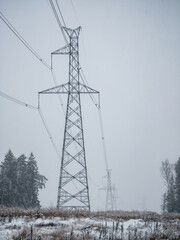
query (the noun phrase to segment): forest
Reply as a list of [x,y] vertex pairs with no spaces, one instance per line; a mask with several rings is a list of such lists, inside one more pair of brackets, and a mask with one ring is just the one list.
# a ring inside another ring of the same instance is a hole
[[40,202],[38,198],[39,190],[45,187],[45,185],[47,178],[39,173],[37,163],[32,152],[28,158],[23,154],[16,158],[10,149],[5,156],[4,161],[1,162],[0,169],[0,205],[8,207],[16,207],[31,208],[40,207]]

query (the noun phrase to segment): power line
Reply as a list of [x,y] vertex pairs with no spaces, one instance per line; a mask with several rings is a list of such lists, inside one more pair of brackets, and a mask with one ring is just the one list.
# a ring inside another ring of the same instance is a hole
[[[3,21],[8,27],[15,35],[23,44],[34,56],[48,68],[51,72],[55,85],[56,87],[57,85],[57,83],[55,79],[55,75],[53,70],[51,66],[44,61],[40,56],[27,42],[19,33],[8,20],[2,13],[1,11],[0,13],[0,17]],[[59,25],[64,38],[66,42],[67,44],[68,42],[66,36],[63,30],[63,27],[59,18],[53,2],[52,0],[49,0],[50,3],[55,16],[57,21]],[[82,80],[85,84],[85,81],[87,86],[88,86],[88,82],[87,81],[84,73],[82,69],[83,68],[79,68],[81,69],[80,76]],[[57,0],[56,1],[56,2],[60,15],[65,26],[66,26],[64,19],[62,14],[58,3]],[[98,105],[94,97],[90,94],[89,94],[92,100],[96,107]],[[61,100],[60,99],[61,106],[63,105]]]
[[[30,52],[41,62],[51,71],[52,76],[55,86],[57,86],[57,82],[55,76],[54,70],[53,70],[52,66],[49,66],[40,56],[28,43],[20,34],[8,20],[3,14],[4,13],[0,12],[0,17],[2,20],[7,26],[15,35]],[[34,110],[38,110],[40,116],[50,139],[57,154],[60,157],[59,153],[56,146],[54,142],[51,134],[48,127],[41,110],[39,110],[41,109],[36,107],[21,101],[4,93],[0,91],[0,96],[1,96],[13,102],[23,106]],[[55,16],[57,21],[59,25],[63,35],[66,42],[67,44],[67,40],[61,23],[56,10],[54,4],[52,0],[49,0],[50,3]],[[66,26],[65,22],[58,3],[57,0],[56,0],[56,4],[61,17],[64,24]],[[60,96],[58,96],[59,98],[60,103],[64,113],[65,115],[65,112],[62,100]]]
[[72,0],[71,0],[71,4],[76,17],[78,23],[80,26],[80,23],[76,10]]
[[104,159],[105,159],[106,169],[106,170],[110,169],[108,167],[108,163],[107,156],[106,147],[104,133],[103,125],[102,118],[101,108],[99,108],[99,119],[100,123],[101,135],[103,147]]
[[52,66],[51,66],[44,61],[40,56],[27,42],[17,31],[4,15],[3,15],[1,11],[0,13],[0,17],[3,21],[8,27],[16,36],[23,44],[34,56],[48,68],[51,72],[53,80],[54,80],[55,86],[57,86],[57,82],[55,78],[55,74],[53,68],[52,70]]
[[50,65],[43,60],[40,56],[27,42],[19,33],[8,20],[2,13],[1,11],[0,13],[0,17],[2,20],[15,35],[23,44],[40,62],[42,62],[50,71],[51,69]]
[[20,105],[24,107],[30,108],[30,109],[38,111],[38,112],[40,116],[47,133],[57,154],[60,159],[60,155],[58,151],[55,143],[52,136],[47,124],[40,108],[40,104],[38,104],[38,107],[36,107],[32,105],[26,103],[7,94],[1,91],[0,92],[0,96],[8,100]]
[[57,156],[60,158],[60,155],[55,143],[52,136],[50,131],[46,122],[43,114],[40,108],[38,108],[38,111],[44,126],[49,137],[53,146],[55,151],[56,151]]
[[[55,75],[53,70],[40,56],[27,42],[19,33],[8,20],[2,13],[1,11],[0,13],[0,17],[2,20],[15,35],[23,44],[37,59],[41,62],[51,71],[52,77],[54,81],[55,85],[57,85],[56,78],[55,80]],[[40,108],[41,107],[36,107],[21,101],[15,98],[10,96],[7,94],[0,91],[0,96],[5,98],[15,103],[31,109],[36,110],[38,111],[44,126],[49,137],[56,152],[58,156],[59,158],[60,156],[56,146],[51,134],[44,117]],[[61,105],[62,107],[63,105],[61,98],[60,100],[60,95],[59,97]]]
[[[89,88],[89,85],[83,70],[80,65],[80,76],[84,84],[86,84]],[[75,15],[78,23],[80,26],[80,21],[75,7],[73,1],[71,0],[71,4]],[[89,94],[90,97],[96,107],[99,108],[100,106],[98,102],[96,100],[94,96],[95,95]],[[87,59],[86,55],[85,46],[84,49],[86,60],[86,65],[87,63]],[[83,44],[84,45],[84,41]]]
[[[97,102],[94,96],[90,93],[88,93],[91,99],[95,106],[99,109],[100,107],[100,98],[99,96],[99,101]],[[89,87],[87,80],[82,69],[79,70],[81,70],[80,74],[81,80],[82,78],[83,83]],[[100,96],[100,94],[97,95]],[[82,75],[81,73],[82,71]]]
[[52,63],[51,66],[44,61],[40,56],[27,42],[17,31],[4,15],[3,15],[1,11],[0,13],[0,17],[3,21],[8,27],[16,36],[24,45],[34,56],[48,68],[51,72],[52,76],[55,86],[57,86],[57,82],[56,80],[54,71],[52,67]]
[[9,100],[15,103],[23,106],[34,110],[38,110],[38,108],[34,106],[21,101],[13,97],[12,97],[9,95],[1,91],[0,92],[0,96],[7,99],[8,100]]
[[[0,17],[2,20],[15,35],[23,44],[31,53],[51,71],[52,76],[55,86],[57,86],[57,82],[56,80],[54,71],[52,66],[49,66],[40,56],[27,42],[19,33],[8,20],[3,14],[4,13],[0,12]],[[29,104],[25,103],[6,94],[2,92],[0,92],[0,95],[5,98],[16,103],[35,110],[37,110],[39,109]],[[49,0],[50,3],[55,16],[63,35],[66,42],[67,43],[68,42],[64,32],[63,29],[63,27],[59,18],[53,2],[52,0]],[[79,69],[81,69],[80,76],[84,84],[85,82],[88,87],[88,83],[82,68]],[[58,10],[64,25],[66,26],[65,21],[64,19],[57,0],[56,0],[56,4],[58,8]],[[89,95],[96,107],[100,108],[100,104],[96,101],[93,95],[89,93]],[[65,113],[65,111],[63,105],[62,100],[58,94],[59,98],[59,100],[64,113]],[[49,133],[48,134],[51,140],[51,138],[52,138]],[[42,119],[42,111],[40,115]],[[46,124],[44,124],[46,129],[47,129]],[[42,122],[45,123],[45,121]],[[46,131],[49,132],[48,130]]]
[[[55,16],[57,22],[59,26],[63,36],[66,43],[67,45],[68,43],[68,41],[65,34],[63,30],[63,27],[59,18],[58,14],[54,5],[53,0],[49,0],[52,10]],[[60,16],[63,16],[62,15],[62,14],[60,10],[60,8],[58,4],[59,3],[57,3],[60,14]],[[62,19],[62,20],[64,24],[65,27],[65,25],[64,19],[65,18],[61,17]]]
[[[40,56],[27,42],[19,33],[8,20],[2,13],[1,11],[0,13],[0,17],[3,21],[8,27],[15,35],[23,44],[37,59],[41,62],[50,70],[51,70],[52,77],[54,81],[55,86],[57,86],[57,82],[55,76],[55,74],[51,66],[48,65]],[[6,94],[2,92],[0,92],[0,95],[5,98],[16,103],[29,108],[36,110],[38,110],[39,109],[29,104],[27,104],[21,101]],[[49,133],[47,126],[43,117],[42,116],[42,112],[40,112],[40,115],[46,129],[48,133],[50,139],[52,139],[51,135]],[[63,109],[63,104],[61,99],[59,95],[59,100],[62,107]],[[64,112],[64,109],[63,110]],[[53,144],[54,146],[54,143]],[[57,150],[56,151],[57,153]]]
[[66,28],[66,25],[61,11],[57,0],[56,0],[56,4],[57,6],[61,17],[64,25]]
[[[68,40],[67,39],[61,23],[61,21],[56,10],[55,6],[53,2],[53,0],[49,0],[50,4],[56,19],[61,31],[63,36],[66,43],[67,44],[68,44]],[[85,82],[87,86],[89,86],[87,80],[83,71],[80,65],[79,64],[80,68],[80,76],[84,84]],[[57,0],[56,0],[56,4],[60,15],[63,23],[66,28],[66,24],[64,18],[60,9],[60,7]],[[99,107],[99,105],[92,94],[89,93],[89,95],[96,107]],[[53,68],[52,65],[52,61],[51,62],[51,69]],[[74,10],[75,12],[75,9]],[[51,59],[52,60],[52,57]]]

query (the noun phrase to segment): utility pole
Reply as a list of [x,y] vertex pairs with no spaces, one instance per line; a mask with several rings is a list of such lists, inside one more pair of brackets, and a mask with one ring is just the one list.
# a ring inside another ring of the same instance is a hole
[[87,171],[85,151],[84,136],[82,118],[81,101],[80,94],[90,94],[99,93],[99,92],[81,83],[80,81],[79,48],[78,40],[81,27],[79,27],[76,29],[71,29],[64,27],[63,29],[69,38],[69,43],[64,47],[59,49],[51,54],[69,54],[69,82],[40,92],[39,94],[68,94],[65,122],[63,145],[62,151],[59,181],[57,203],[57,208],[70,209],[75,209],[90,210],[89,188],[88,185]]

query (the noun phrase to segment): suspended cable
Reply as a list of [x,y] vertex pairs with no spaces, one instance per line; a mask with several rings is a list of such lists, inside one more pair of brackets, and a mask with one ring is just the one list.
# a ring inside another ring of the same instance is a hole
[[0,92],[0,96],[5,98],[15,103],[23,106],[34,110],[38,110],[38,108],[34,106],[21,101],[13,97],[12,97],[1,91]]
[[107,175],[105,176],[107,179],[107,186],[104,190],[108,191],[106,193],[106,210],[114,210],[114,205],[113,190],[116,188],[112,187],[111,180],[111,169],[109,169],[108,165],[108,161],[107,156],[106,147],[104,135],[104,132],[102,118],[101,108],[99,106],[99,117],[101,133],[103,149],[104,157],[106,168]]
[[18,32],[8,20],[2,13],[1,11],[0,13],[0,17],[2,20],[15,35],[23,44],[37,59],[49,69],[51,69],[51,68],[40,56],[27,42]]
[[64,25],[66,28],[66,25],[61,11],[57,0],[56,0],[56,4],[58,8],[58,10],[59,12]]
[[106,148],[105,140],[104,136],[104,132],[102,118],[101,108],[99,106],[99,112],[98,110],[99,114],[99,119],[100,123],[101,135],[103,148],[104,158],[105,160],[106,170],[109,170],[108,165],[107,155]]
[[76,17],[78,23],[80,26],[80,22],[77,14],[76,11],[75,7],[72,0],[71,0],[71,4]]
[[34,110],[38,111],[43,123],[46,130],[50,139],[55,150],[59,158],[60,156],[60,155],[55,144],[49,129],[46,122],[41,110],[40,111],[40,106],[38,106],[38,108],[34,106],[21,101],[13,97],[12,97],[5,93],[1,91],[0,92],[0,96],[8,100],[20,105],[31,109]]
[[[80,64],[80,76],[84,84],[88,86],[89,88],[89,85],[84,73],[83,69],[82,68]],[[93,94],[89,93],[89,95],[92,101],[97,108],[99,107],[99,105],[96,100]],[[72,0],[71,1],[72,7],[76,17],[78,24],[81,25],[79,19],[74,5]]]
[[99,187],[101,186],[97,184],[92,180],[92,179],[89,174],[87,174],[88,178],[92,183],[94,186]]
[[[60,20],[58,15],[56,9],[52,0],[49,0],[52,10],[55,16],[57,22],[59,26],[63,36],[66,43],[67,44],[68,44],[68,40],[67,39],[64,30],[63,32],[63,27]],[[61,15],[62,15],[60,9],[58,4],[58,6],[60,14]],[[63,21],[64,21],[64,20],[62,17]]]
[[60,155],[57,148],[52,136],[46,122],[44,117],[40,108],[38,108],[38,111],[40,116],[45,128],[47,133],[49,137],[56,152],[59,158],[60,158]]
[[[40,61],[50,70],[51,70],[51,72],[55,85],[56,87],[57,85],[57,80],[56,82],[54,71],[51,66],[50,66],[37,54],[27,42],[17,31],[7,19],[2,13],[3,12],[0,12],[0,16],[1,18],[4,22],[16,36],[27,48],[36,58]],[[61,106],[63,106],[62,100],[60,100]]]
[[[55,75],[53,68],[51,69],[51,73],[55,86],[57,86],[58,85]],[[65,111],[63,102],[61,97],[59,93],[58,96],[58,98],[64,114],[65,116]]]
[[[3,12],[0,12],[0,16],[3,21],[8,27],[16,36],[24,45],[37,59],[41,62],[50,70],[53,77],[54,82],[55,82],[55,86],[57,86],[57,82],[54,81],[55,77],[55,76],[51,66],[44,61],[40,56],[27,42],[17,31],[7,19],[2,13]],[[62,32],[64,38],[66,42],[67,44],[68,42],[65,33],[64,33],[62,25],[59,18],[53,2],[52,0],[49,0],[50,3],[55,16],[58,23]],[[86,82],[87,87],[88,85],[88,84],[83,71],[81,69],[80,76],[81,78],[84,83]],[[62,14],[58,3],[57,0],[56,1],[56,3],[60,14],[64,24],[66,26],[64,19]],[[92,100],[95,105],[95,106],[99,106],[98,105],[93,95],[89,93],[90,96]],[[62,102],[62,100],[60,100],[61,105],[63,105]],[[82,75],[81,73],[82,72]]]
[[[100,106],[100,103],[96,101],[96,100],[93,94],[89,93],[88,93],[92,101],[97,108],[101,107]],[[85,76],[83,71],[82,70],[81,68],[80,76],[84,84],[88,87],[89,87],[88,83]],[[82,75],[81,73],[82,71]]]
[[[62,25],[59,17],[56,10],[55,6],[53,2],[53,0],[49,0],[50,4],[56,19],[61,31],[63,36],[66,43],[67,44],[68,44],[68,40],[67,39]],[[84,84],[88,86],[88,83],[84,73],[80,65],[80,76]],[[66,28],[66,26],[65,21],[61,11],[60,8],[60,7],[57,0],[56,0],[56,4],[60,15],[63,23]],[[96,107],[100,107],[99,106],[93,95],[90,92],[89,95],[91,99],[95,105]],[[51,54],[51,71],[53,68],[53,59]],[[55,74],[52,73],[53,76]],[[54,76],[53,77],[54,80]],[[57,87],[57,84],[56,85]],[[61,103],[61,100],[60,101]]]

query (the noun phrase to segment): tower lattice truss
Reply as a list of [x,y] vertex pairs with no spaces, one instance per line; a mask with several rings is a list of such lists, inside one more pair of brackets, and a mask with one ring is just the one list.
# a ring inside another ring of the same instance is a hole
[[40,92],[42,94],[59,94],[66,93],[68,96],[65,123],[63,144],[61,161],[57,203],[57,208],[75,209],[79,209],[90,210],[89,188],[88,185],[87,171],[85,149],[82,118],[81,104],[81,100],[80,95],[90,93],[88,94],[98,93],[97,91],[83,84],[79,81],[80,76],[79,57],[79,48],[78,41],[80,30],[80,26],[76,29],[63,28],[69,38],[69,43],[65,47],[61,48],[51,54],[69,54],[69,82]]

